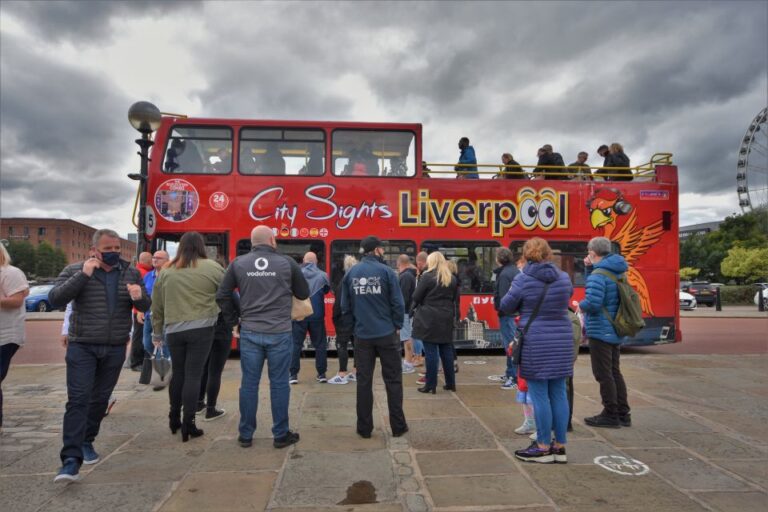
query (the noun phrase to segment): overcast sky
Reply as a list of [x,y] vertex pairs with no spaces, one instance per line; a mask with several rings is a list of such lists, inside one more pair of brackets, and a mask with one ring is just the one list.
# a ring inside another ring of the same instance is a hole
[[720,219],[738,210],[734,172],[739,144],[751,120],[768,102],[768,1],[751,2],[402,2],[297,2],[4,2],[0,6],[0,167],[2,216],[69,217],[96,227],[114,227],[124,234],[133,229],[130,220],[136,186],[124,174],[138,170],[134,131],[127,122],[127,109],[136,100],[150,100],[164,111],[211,117],[418,122],[424,125],[424,158],[429,161],[456,161],[458,137],[469,136],[482,163],[494,163],[508,150],[522,164],[535,163],[537,147],[550,142],[570,163],[581,149],[588,151],[593,166],[601,163],[593,151],[603,142],[621,141],[633,164],[645,163],[654,152],[672,152],[681,172],[681,225]]

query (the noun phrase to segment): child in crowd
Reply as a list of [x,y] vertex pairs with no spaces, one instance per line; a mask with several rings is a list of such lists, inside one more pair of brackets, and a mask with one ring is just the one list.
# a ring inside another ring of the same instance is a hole
[[515,433],[521,435],[536,434],[536,427],[533,403],[528,391],[527,381],[518,374],[518,389],[516,399],[516,401],[522,405],[524,420],[521,426],[515,429]]

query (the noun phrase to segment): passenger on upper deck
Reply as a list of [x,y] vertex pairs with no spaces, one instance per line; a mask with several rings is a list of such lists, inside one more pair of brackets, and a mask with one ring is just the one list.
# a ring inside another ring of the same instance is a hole
[[632,181],[633,175],[630,165],[630,160],[624,152],[623,147],[618,143],[612,143],[610,149],[605,145],[601,145],[597,151],[604,159],[603,167],[620,167],[623,169],[604,169],[600,170],[595,174],[602,175],[624,175],[622,176],[604,176],[605,181]]
[[527,179],[523,167],[513,167],[520,164],[514,160],[512,154],[508,153],[504,153],[501,157],[501,160],[504,165],[499,167],[501,172],[495,177],[503,179]]
[[431,169],[428,168],[427,163],[426,161],[422,161],[422,177],[424,178],[428,178],[432,177],[430,175]]
[[548,144],[546,144],[541,147],[544,152],[544,156],[546,163],[541,163],[541,157],[538,165],[560,166],[560,169],[546,169],[544,173],[545,179],[554,179],[563,178],[567,171],[564,167],[565,167],[564,161],[560,153],[554,152],[552,146]]
[[232,160],[228,150],[223,148],[217,152],[217,156],[220,160],[213,165],[214,169],[217,173],[222,173],[226,174],[231,170],[231,166]]
[[479,179],[476,166],[459,166],[462,164],[477,164],[477,161],[474,149],[469,143],[469,139],[466,137],[462,137],[458,144],[460,151],[460,156],[458,164],[455,168],[458,179]]
[[323,174],[323,156],[322,147],[318,145],[312,145],[309,150],[309,157],[305,166],[302,167],[299,171],[299,175],[306,175],[317,176]]
[[578,152],[577,160],[569,165],[569,170],[571,174],[569,174],[568,179],[585,180],[592,180],[592,177],[590,167],[586,162],[588,157],[588,153],[584,151]]
[[204,162],[195,143],[180,139],[174,138],[166,155],[165,168],[166,172],[191,173],[196,173],[205,172],[204,166]]
[[266,147],[266,151],[263,157],[263,174],[276,175],[286,175],[286,164],[282,154],[274,142],[269,142]]

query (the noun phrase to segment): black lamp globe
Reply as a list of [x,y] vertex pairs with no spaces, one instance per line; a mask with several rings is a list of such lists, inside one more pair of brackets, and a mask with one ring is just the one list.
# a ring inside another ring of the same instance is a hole
[[128,115],[129,122],[135,129],[143,134],[148,134],[157,130],[160,125],[162,117],[158,108],[152,103],[144,101],[140,101],[135,103],[129,108]]

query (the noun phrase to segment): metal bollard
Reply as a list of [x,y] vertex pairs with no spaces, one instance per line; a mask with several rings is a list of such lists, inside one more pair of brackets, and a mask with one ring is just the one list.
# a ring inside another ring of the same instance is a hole
[[716,287],[715,300],[715,306],[717,312],[722,311],[721,297],[720,286]]
[[765,289],[761,286],[758,293],[759,293],[758,298],[758,311],[763,312],[765,312],[765,304],[764,293]]

